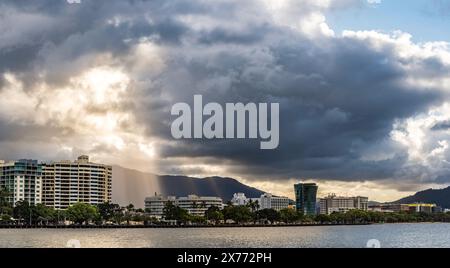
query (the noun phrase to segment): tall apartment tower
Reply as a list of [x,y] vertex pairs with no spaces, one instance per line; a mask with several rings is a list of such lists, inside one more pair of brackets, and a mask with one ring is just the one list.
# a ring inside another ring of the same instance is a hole
[[8,202],[14,206],[18,201],[28,201],[28,203],[33,205],[41,203],[42,193],[42,165],[36,160],[24,160],[11,161],[11,162],[0,161],[0,189],[6,189],[9,193]]
[[296,202],[296,207],[297,211],[301,212],[305,215],[315,215],[316,213],[316,199],[318,187],[317,184],[313,183],[299,183],[294,185],[295,194]]
[[111,202],[112,186],[112,167],[107,165],[91,163],[88,156],[80,156],[75,162],[67,161],[61,161],[49,163],[43,165],[43,194],[42,203],[47,206],[57,209],[65,209],[74,204],[80,202],[95,205],[107,202]]

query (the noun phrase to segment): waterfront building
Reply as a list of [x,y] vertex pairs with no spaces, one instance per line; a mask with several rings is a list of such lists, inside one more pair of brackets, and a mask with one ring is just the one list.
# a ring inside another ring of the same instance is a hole
[[268,193],[264,193],[258,200],[259,204],[259,208],[260,210],[265,209],[273,209],[279,211],[286,208],[289,208],[290,200],[288,197],[278,196],[273,195]]
[[18,201],[27,201],[29,204],[34,205],[41,203],[42,195],[42,165],[36,160],[30,160],[22,159],[24,160],[10,161],[11,162],[0,161],[0,188],[7,190],[10,194],[7,200],[11,205],[15,206]]
[[319,198],[320,214],[331,214],[334,212],[346,212],[355,209],[367,211],[368,207],[368,197],[363,197],[359,196],[355,197],[341,197],[331,194],[324,198]]
[[243,206],[248,204],[250,200],[250,199],[246,197],[244,193],[234,193],[233,196],[232,200],[231,198],[231,203],[235,206]]
[[438,211],[437,206],[436,204],[418,203],[414,203],[412,204],[408,204],[409,210],[411,212],[417,212],[432,213]]
[[223,200],[219,197],[209,197],[205,196],[189,195],[186,197],[180,197],[176,198],[175,196],[164,197],[160,195],[156,195],[154,196],[145,198],[144,202],[145,204],[145,209],[148,215],[158,218],[163,218],[164,214],[164,209],[169,201],[173,203],[174,205],[184,209],[190,214],[196,216],[204,216],[207,209],[213,206],[223,209]]
[[145,198],[144,202],[145,206],[145,210],[148,215],[159,219],[163,218],[164,214],[164,209],[169,201],[170,201],[175,204],[176,197],[172,196],[165,197],[155,193],[155,196]]
[[187,210],[189,214],[197,216],[204,216],[204,215],[208,208],[214,206],[220,209],[223,209],[223,200],[219,197],[212,197],[192,195],[188,195],[187,197],[180,197],[175,200],[175,205],[179,206],[179,207]]
[[43,194],[42,203],[47,206],[57,209],[65,209],[78,202],[81,202],[93,205],[97,205],[106,202],[111,202],[112,188],[112,167],[107,165],[94,163],[90,162],[88,156],[81,156],[75,161],[59,161],[43,164],[43,175],[42,179],[43,189]]
[[387,204],[383,204],[371,205],[369,208],[370,211],[383,212],[387,213],[392,212],[398,213],[401,212],[414,212],[435,213],[442,212],[442,208],[439,207],[435,204],[418,203],[406,204],[401,204],[389,203]]
[[369,198],[368,197],[358,196],[353,198],[355,199],[354,200],[356,209],[361,210],[367,211],[368,209]]
[[369,211],[382,212],[388,213],[391,212],[407,212],[411,210],[407,204],[396,204],[388,203],[386,204],[382,204],[370,205],[368,209]]
[[297,211],[301,212],[305,215],[315,215],[316,213],[316,199],[318,187],[317,184],[313,183],[299,183],[294,185],[295,194],[296,202],[296,207]]

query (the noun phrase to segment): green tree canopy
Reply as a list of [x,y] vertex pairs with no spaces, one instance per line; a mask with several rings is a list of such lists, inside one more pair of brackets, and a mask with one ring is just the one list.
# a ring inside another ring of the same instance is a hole
[[163,210],[164,218],[167,220],[174,220],[178,221],[185,222],[189,219],[188,211],[179,207],[174,205],[173,202],[169,201],[166,205]]
[[277,211],[273,209],[264,209],[256,212],[259,219],[260,220],[266,220],[272,222],[280,221],[280,213]]
[[109,221],[114,220],[114,217],[116,213],[120,212],[121,209],[119,205],[117,204],[112,203],[108,202],[107,202],[97,205],[97,206],[99,214],[101,218],[101,220],[105,221]]
[[301,219],[302,215],[299,213],[294,209],[289,208],[285,208],[280,210],[280,220],[286,223],[292,223],[297,221]]
[[69,219],[70,220],[78,224],[82,224],[94,220],[99,217],[99,215],[97,207],[88,204],[82,203],[76,203],[68,208],[67,211],[67,215]]
[[55,217],[55,210],[42,204],[37,204],[36,206],[32,207],[33,213],[32,212],[33,218],[37,221],[44,221],[46,222],[53,221]]
[[248,222],[253,218],[253,214],[248,206],[226,206],[223,211],[224,219],[226,220],[230,219],[237,223],[244,223]]
[[213,221],[216,223],[224,219],[223,213],[222,212],[219,208],[215,206],[210,206],[205,213],[205,216],[207,220]]
[[32,219],[32,208],[28,202],[29,201],[23,200],[17,202],[13,210],[13,217],[17,219],[25,221],[29,223],[31,223]]

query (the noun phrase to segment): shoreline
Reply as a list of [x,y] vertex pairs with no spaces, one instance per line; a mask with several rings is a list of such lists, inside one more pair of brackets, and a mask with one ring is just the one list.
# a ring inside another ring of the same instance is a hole
[[210,225],[30,225],[0,225],[0,229],[172,229],[177,228],[177,229],[208,228],[259,228],[282,227],[313,227],[336,226],[362,226],[375,225],[398,224],[431,224],[435,223],[437,224],[442,223],[440,224],[450,223],[450,222],[432,221],[428,222],[396,222],[352,223],[324,223],[306,224],[302,223],[296,224],[276,224],[272,225],[268,224],[232,224]]
[[280,227],[312,227],[335,226],[364,226],[376,224],[377,223],[366,223],[344,224],[318,224],[295,224],[273,225],[256,224],[254,225],[239,225],[235,224],[225,225],[105,225],[101,226],[93,225],[64,225],[56,226],[52,225],[42,226],[31,226],[9,225],[0,225],[0,229],[157,229],[180,228],[243,228],[251,228]]

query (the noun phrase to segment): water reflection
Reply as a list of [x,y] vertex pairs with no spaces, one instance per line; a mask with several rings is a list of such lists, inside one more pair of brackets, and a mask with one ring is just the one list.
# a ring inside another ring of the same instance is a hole
[[70,241],[70,247],[131,247],[135,248],[148,247],[179,247],[183,248],[204,247],[366,247],[370,239],[379,241],[381,247],[450,247],[450,224],[434,223],[436,224],[395,224],[360,226],[291,227],[255,228],[216,228],[182,229],[46,229],[0,229],[0,247],[66,247]]

